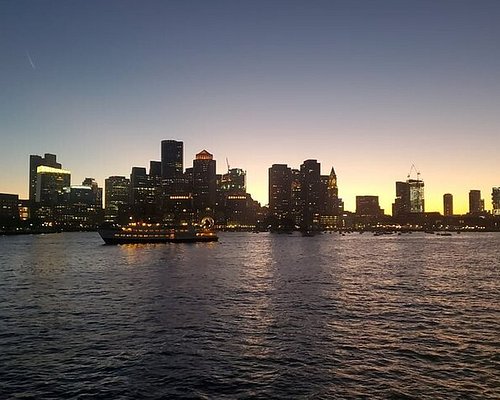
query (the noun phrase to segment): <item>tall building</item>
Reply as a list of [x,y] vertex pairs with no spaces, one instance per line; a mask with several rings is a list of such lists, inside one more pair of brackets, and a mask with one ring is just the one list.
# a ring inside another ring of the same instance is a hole
[[492,190],[492,211],[493,215],[495,215],[500,216],[500,186],[498,187],[493,187]]
[[30,155],[29,185],[29,200],[31,204],[35,203],[36,199],[37,177],[37,168],[41,166],[51,167],[52,168],[59,169],[63,168],[61,164],[56,161],[56,155],[47,153],[43,157],[36,155]]
[[125,223],[128,219],[128,211],[130,200],[130,180],[123,176],[111,176],[105,180],[105,220],[109,222],[114,222]]
[[142,167],[133,167],[130,177],[130,196],[131,214],[134,221],[156,221],[159,217],[159,208],[156,203],[157,196],[156,187],[146,172],[146,168]]
[[392,206],[393,216],[403,216],[406,214],[420,214],[425,212],[424,197],[424,184],[423,180],[417,179],[409,179],[405,182],[400,181],[396,182],[396,199]]
[[216,162],[208,151],[204,150],[198,153],[193,161],[193,168],[192,172],[193,178],[192,182],[194,207],[199,216],[209,215],[213,214],[216,203],[216,192],[217,188],[216,175]]
[[38,166],[37,169],[35,199],[35,203],[44,206],[54,206],[58,204],[60,199],[60,195],[64,192],[64,187],[70,187],[71,179],[71,172],[60,168],[56,168],[45,166]]
[[309,159],[311,160],[305,160],[300,167],[301,185],[301,193],[303,204],[303,227],[306,229],[310,229],[318,226],[320,221],[320,216],[322,204],[321,203],[321,185],[320,164],[315,160]]
[[295,226],[303,226],[303,212],[304,206],[302,196],[302,190],[301,175],[299,169],[291,169],[291,205],[290,207],[291,217]]
[[443,195],[443,212],[444,216],[452,216],[453,214],[453,195],[448,193]]
[[356,214],[362,216],[366,216],[377,217],[383,215],[383,211],[379,205],[379,196],[365,195],[363,196],[356,196]]
[[268,169],[269,179],[269,213],[280,221],[291,218],[292,185],[292,169],[285,164],[274,164]]
[[82,181],[82,186],[86,186],[91,188],[93,194],[94,202],[95,205],[97,209],[102,209],[103,205],[103,198],[102,193],[103,195],[103,189],[98,186],[98,184],[94,178],[85,178],[83,182]]
[[183,142],[174,140],[163,140],[161,143],[161,175],[163,180],[163,184],[165,189],[165,193],[175,193],[180,191],[178,187],[179,183],[183,181]]
[[327,192],[326,207],[326,212],[328,215],[337,216],[342,212],[341,201],[338,196],[338,187],[337,176],[333,167],[332,166],[328,180]]
[[480,213],[484,211],[484,200],[481,199],[481,191],[479,190],[470,190],[469,193],[469,213],[471,214]]

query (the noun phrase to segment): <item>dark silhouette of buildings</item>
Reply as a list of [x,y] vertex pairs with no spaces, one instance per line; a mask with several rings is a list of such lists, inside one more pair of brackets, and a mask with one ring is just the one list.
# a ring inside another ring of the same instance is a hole
[[269,169],[269,222],[273,229],[282,230],[290,230],[298,228],[305,230],[314,230],[322,228],[337,226],[343,210],[342,202],[338,195],[337,178],[333,167],[329,175],[320,175],[321,166],[319,162],[313,159],[304,161],[299,170],[292,169],[285,164],[273,164]]
[[453,214],[453,195],[448,193],[443,195],[443,212],[444,216],[452,216]]

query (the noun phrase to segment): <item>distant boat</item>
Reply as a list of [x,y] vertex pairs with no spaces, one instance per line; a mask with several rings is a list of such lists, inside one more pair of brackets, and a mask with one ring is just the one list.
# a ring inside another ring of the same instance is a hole
[[128,225],[120,227],[103,227],[97,231],[106,244],[148,243],[167,243],[171,242],[175,243],[188,242],[211,242],[218,241],[218,237],[216,233],[209,228],[196,227],[192,225],[177,227],[170,227],[159,224],[137,223],[133,223]]

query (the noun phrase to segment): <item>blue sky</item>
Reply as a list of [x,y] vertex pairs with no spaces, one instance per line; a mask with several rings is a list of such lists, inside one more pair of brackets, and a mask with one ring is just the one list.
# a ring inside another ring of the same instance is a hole
[[29,154],[56,153],[64,167],[72,171],[72,183],[79,184],[87,176],[95,177],[102,185],[109,175],[128,175],[132,166],[147,166],[150,159],[158,159],[162,138],[185,141],[185,166],[190,166],[195,154],[206,147],[218,160],[218,172],[224,172],[226,156],[232,167],[240,167],[248,171],[248,189],[257,200],[267,204],[267,168],[274,163],[286,163],[297,168],[304,159],[318,158],[326,175],[333,164],[339,177],[339,189],[348,209],[354,210],[355,195],[379,195],[383,209],[390,211],[395,181],[404,179],[414,163],[425,181],[427,210],[442,211],[442,193],[454,193],[457,211],[466,211],[467,191],[480,188],[489,209],[491,187],[500,185],[498,150],[500,146],[500,1],[355,1],[0,1],[0,192],[27,194]]

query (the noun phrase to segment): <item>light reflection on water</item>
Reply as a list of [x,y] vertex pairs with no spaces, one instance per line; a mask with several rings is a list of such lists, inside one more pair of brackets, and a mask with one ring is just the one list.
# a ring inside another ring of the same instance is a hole
[[2,350],[0,397],[18,396],[71,398],[84,395],[106,397],[251,398],[344,397],[405,398],[498,398],[500,331],[500,234],[465,234],[443,237],[422,234],[384,236],[327,234],[314,237],[242,233],[221,234],[220,243],[104,246],[94,233],[69,233],[43,236],[0,237],[0,343]]

